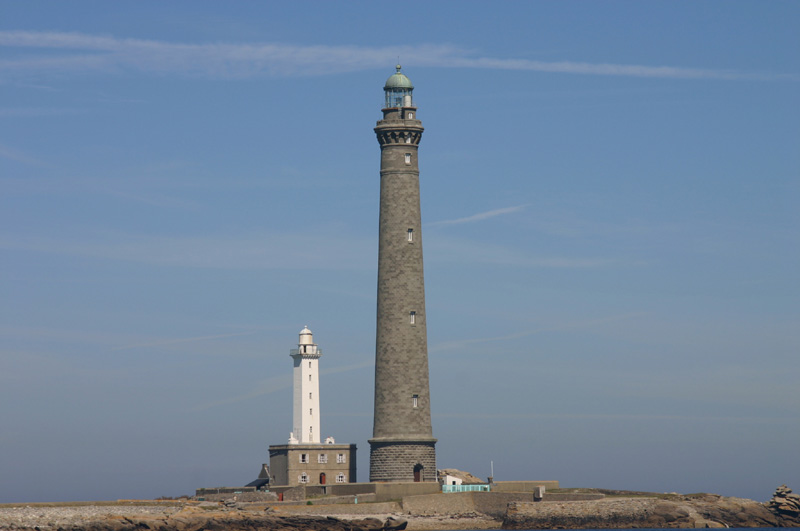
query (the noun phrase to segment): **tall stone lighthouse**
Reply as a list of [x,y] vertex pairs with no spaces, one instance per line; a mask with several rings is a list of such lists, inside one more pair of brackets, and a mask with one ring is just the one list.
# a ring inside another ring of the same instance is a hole
[[383,116],[374,129],[381,148],[379,241],[374,416],[373,436],[370,440],[370,482],[437,481],[434,443],[431,422],[421,224],[418,150],[423,128],[416,115],[417,109],[412,99],[413,85],[397,64],[396,71],[386,82]]

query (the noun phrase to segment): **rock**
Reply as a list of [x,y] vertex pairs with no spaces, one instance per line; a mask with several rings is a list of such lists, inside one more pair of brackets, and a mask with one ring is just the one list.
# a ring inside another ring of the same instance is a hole
[[113,514],[93,514],[88,510],[75,512],[68,522],[63,522],[56,525],[43,525],[38,522],[38,515],[11,523],[0,519],[0,530],[29,531],[253,531],[373,531],[401,530],[405,528],[405,521],[391,519],[384,522],[375,518],[348,521],[330,517],[318,516],[277,516],[256,512],[223,510],[211,511],[188,507],[176,513],[164,515],[131,513],[127,515]]
[[785,518],[776,517],[765,505],[752,500],[707,495],[697,496],[677,496],[662,498],[608,498],[601,500],[565,502],[521,502],[510,504],[503,523],[503,529],[544,529],[567,528],[577,529],[598,528],[710,528],[733,527],[800,527],[800,522],[794,524]]
[[388,517],[382,528],[386,531],[400,531],[406,529],[408,522],[407,520],[392,517]]
[[780,520],[782,525],[800,524],[800,496],[792,492],[792,490],[785,485],[781,485],[775,491],[771,500],[767,502],[766,507]]

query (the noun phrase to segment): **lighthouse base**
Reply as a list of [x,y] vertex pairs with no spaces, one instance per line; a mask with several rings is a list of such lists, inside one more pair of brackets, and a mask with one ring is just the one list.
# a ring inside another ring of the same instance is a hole
[[370,482],[438,482],[437,475],[435,453],[435,444],[437,440],[433,438],[414,439],[376,438],[368,441],[370,445]]

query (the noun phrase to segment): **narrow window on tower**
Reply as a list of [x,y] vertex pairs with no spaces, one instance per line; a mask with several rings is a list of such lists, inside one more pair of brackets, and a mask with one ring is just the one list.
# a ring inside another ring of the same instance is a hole
[[407,144],[411,144],[412,140],[411,136],[409,135],[405,137],[405,143]]
[[309,395],[309,399],[312,399],[312,394],[310,391]]
[[308,362],[308,367],[311,368],[311,361]]
[[407,240],[409,243],[413,242],[413,229],[411,228],[410,227],[407,231]]
[[412,404],[413,408],[417,408],[418,406],[418,400],[419,396],[415,394],[416,395],[412,395]]
[[415,325],[416,317],[416,313],[415,311],[411,311],[409,315],[410,324],[413,325]]
[[413,119],[413,112],[409,112],[408,115],[408,119]]
[[311,407],[309,410],[309,415],[313,415],[313,410]]
[[410,153],[406,153],[405,156],[405,164],[411,164],[411,155]]
[[312,379],[312,377],[309,373],[309,381],[313,380]]

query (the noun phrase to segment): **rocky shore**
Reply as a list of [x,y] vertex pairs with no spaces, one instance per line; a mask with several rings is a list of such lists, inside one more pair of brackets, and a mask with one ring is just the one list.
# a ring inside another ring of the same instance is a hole
[[122,506],[113,507],[84,506],[80,507],[43,507],[33,506],[0,508],[0,529],[19,531],[186,531],[206,530],[211,531],[251,531],[256,529],[275,531],[390,531],[406,529],[407,523],[404,519],[391,517],[381,520],[372,517],[351,519],[305,515],[276,515],[273,511],[256,509],[189,505],[180,507],[142,506]]
[[416,513],[401,503],[383,504],[360,504],[349,507],[323,505],[318,499],[313,506],[297,505],[272,506],[254,503],[218,503],[191,501],[155,502],[100,502],[96,504],[38,504],[0,505],[0,531],[290,531],[390,531],[406,529],[412,531],[500,529],[676,528],[773,527],[800,527],[800,497],[781,485],[770,502],[762,503],[751,500],[706,494],[687,495],[625,492],[589,489],[598,499],[578,499],[571,501],[512,502],[504,514],[443,510],[457,498],[450,494],[431,494],[431,500],[444,508],[436,513]]
[[[748,499],[721,496],[710,494],[682,495],[674,494],[660,495],[641,493],[630,493],[630,498],[624,494],[591,501],[540,503],[517,502],[509,505],[503,524],[503,529],[579,529],[598,528],[602,529],[651,528],[697,528],[800,527],[800,497],[787,497],[792,492],[785,485],[778,488],[772,500],[765,504]],[[795,500],[799,503],[795,510],[792,505]]]
[[324,516],[301,514],[278,514],[272,510],[246,504],[227,506],[223,504],[205,505],[187,505],[177,507],[151,506],[101,506],[87,505],[76,507],[30,505],[11,507],[0,507],[0,531],[199,531],[390,531],[406,529],[410,531],[430,531],[460,529],[499,529],[501,523],[498,519],[479,514],[451,515],[429,515],[377,514],[366,516],[362,514],[337,514],[333,516]]

